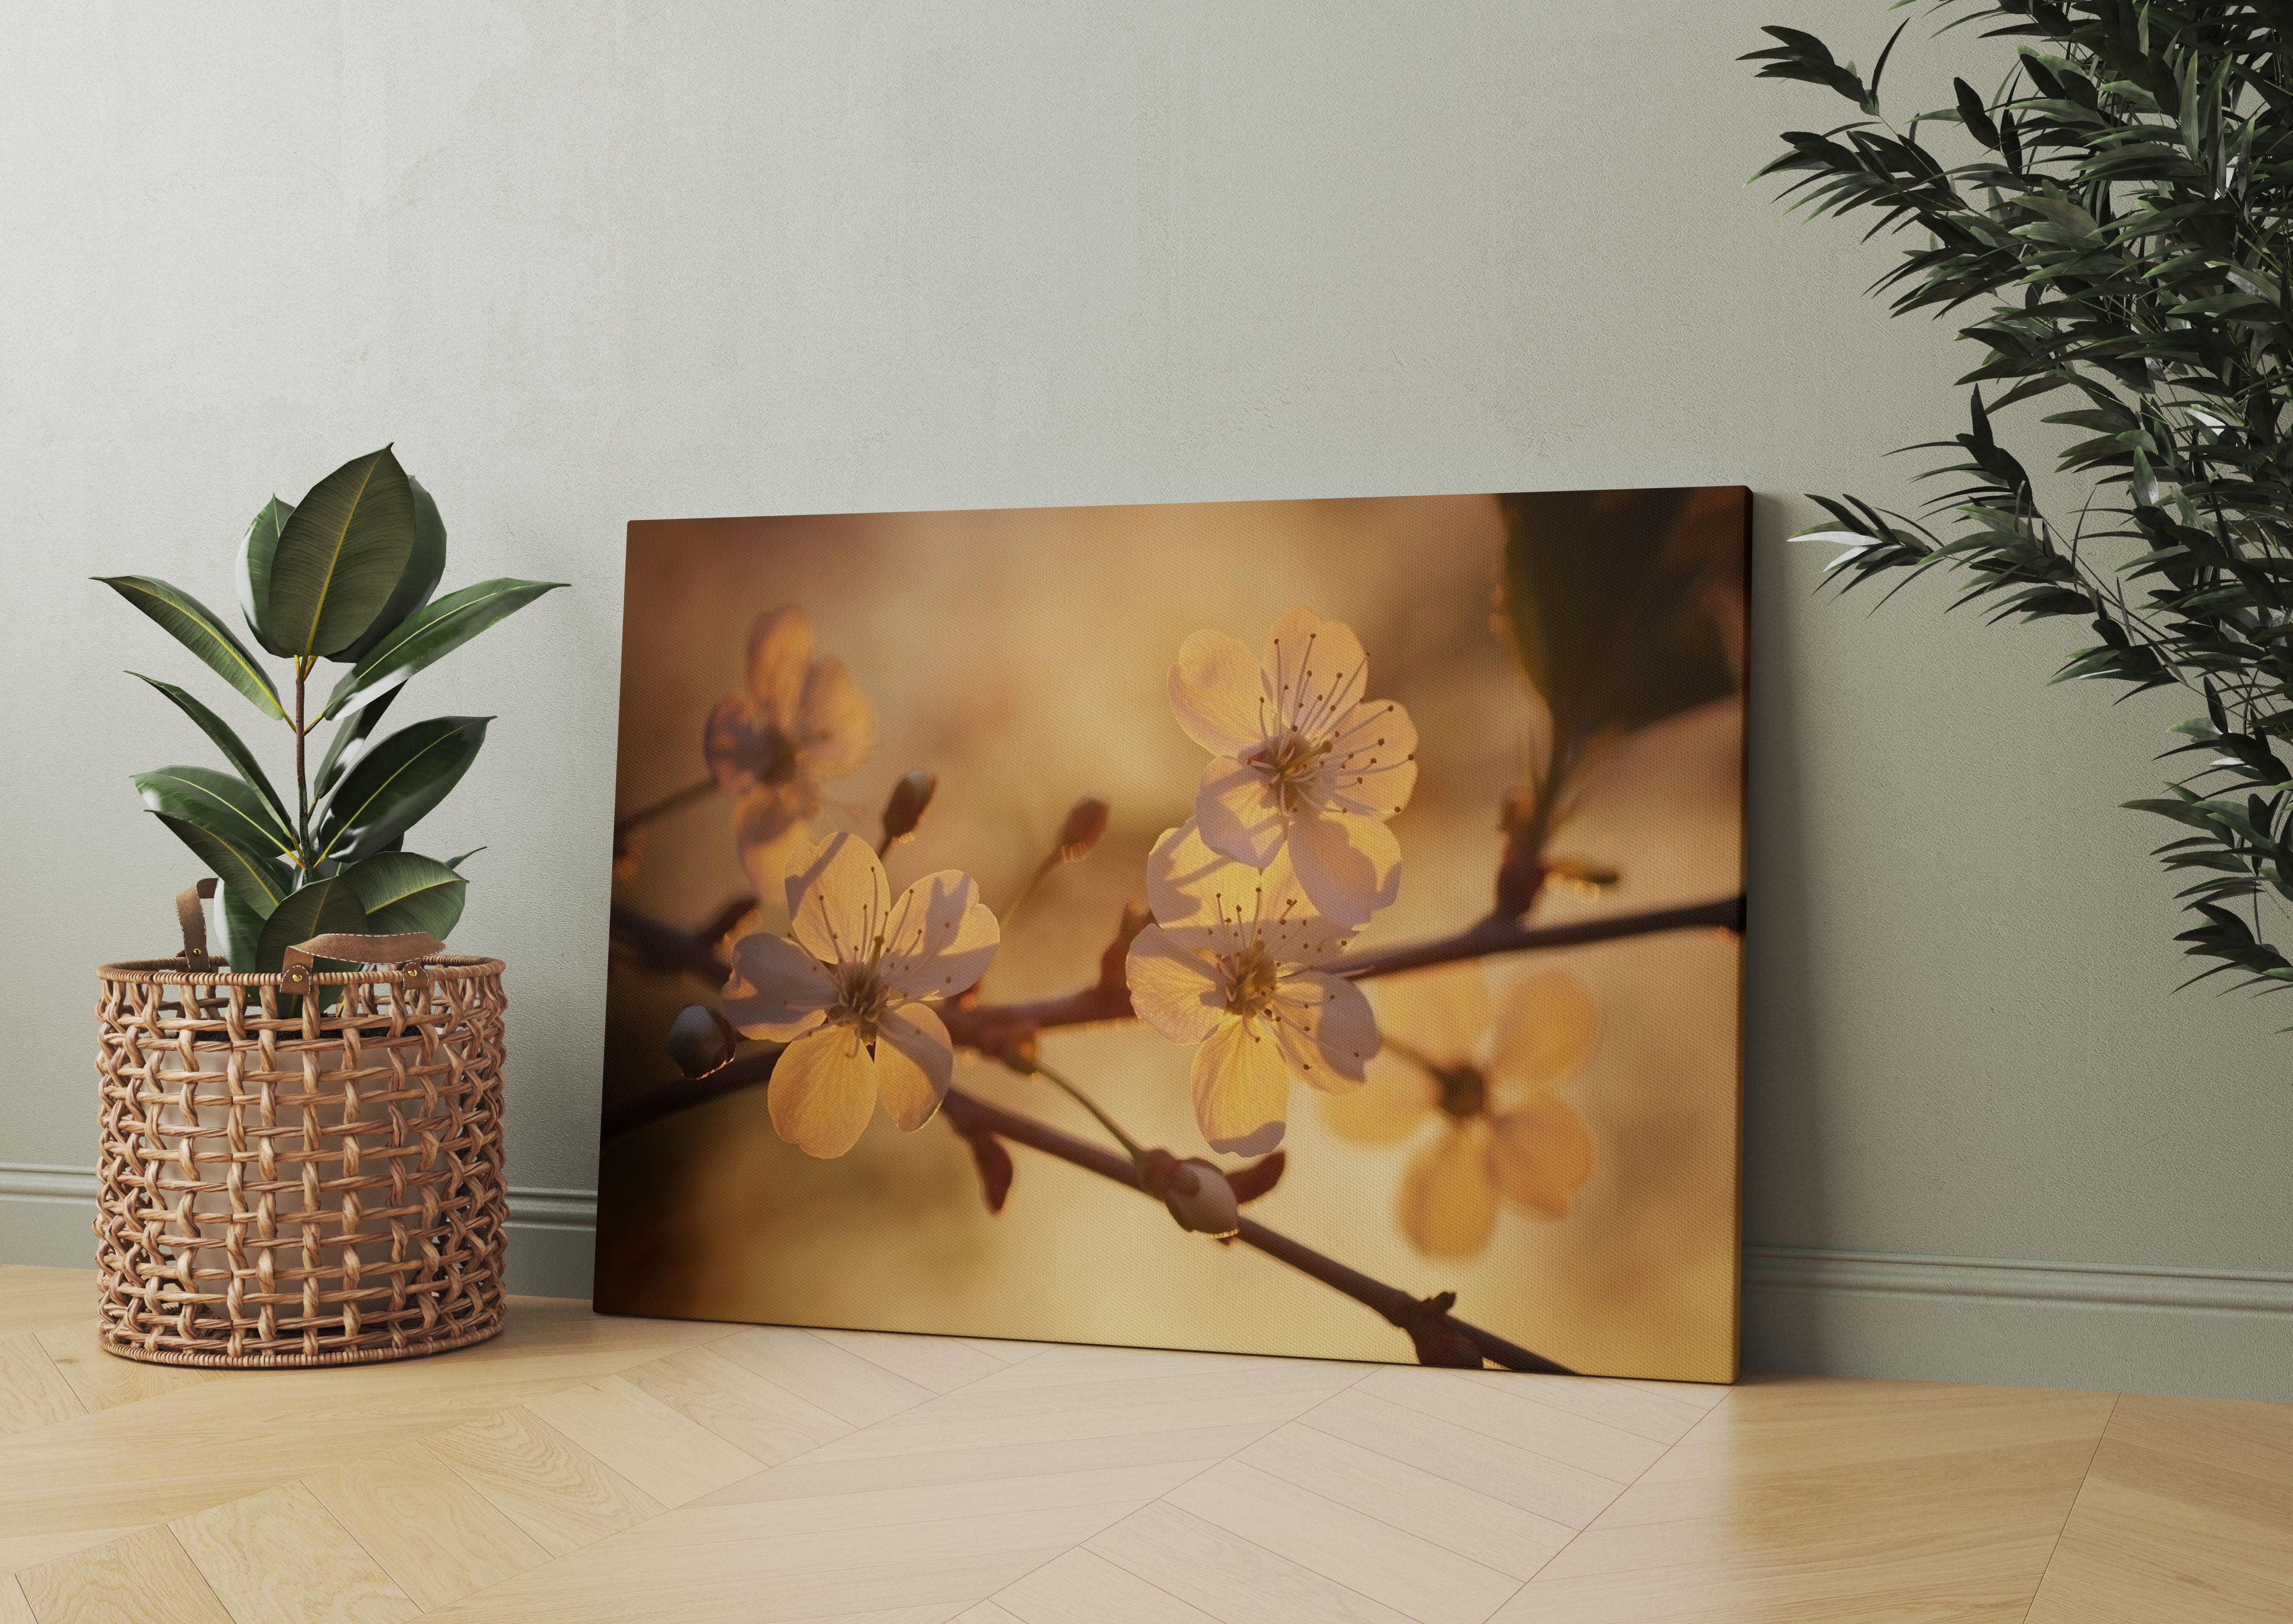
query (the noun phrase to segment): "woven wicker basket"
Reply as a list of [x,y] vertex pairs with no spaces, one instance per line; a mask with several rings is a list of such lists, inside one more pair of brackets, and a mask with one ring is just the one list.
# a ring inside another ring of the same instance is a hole
[[[162,1364],[237,1368],[327,1366],[392,1360],[458,1348],[495,1336],[503,1326],[504,1198],[501,1070],[505,1009],[500,961],[450,955],[429,936],[324,936],[289,951],[281,974],[229,974],[208,958],[197,892],[178,901],[187,938],[182,956],[103,966],[99,999],[101,1150],[97,1222],[101,1345],[118,1356]],[[318,957],[353,965],[322,970]]]

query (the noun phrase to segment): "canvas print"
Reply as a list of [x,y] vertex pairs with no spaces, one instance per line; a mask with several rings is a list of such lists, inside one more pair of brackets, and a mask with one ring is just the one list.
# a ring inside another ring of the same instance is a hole
[[628,527],[596,1296],[606,1312],[1722,1382],[1736,1370],[1747,491],[1706,488],[644,522]]

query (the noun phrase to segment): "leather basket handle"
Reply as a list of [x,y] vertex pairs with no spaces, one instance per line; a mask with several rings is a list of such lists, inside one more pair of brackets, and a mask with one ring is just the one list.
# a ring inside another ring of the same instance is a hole
[[350,933],[326,933],[285,949],[281,969],[285,982],[292,987],[309,984],[315,973],[314,960],[321,957],[368,965],[396,965],[408,963],[445,952],[444,944],[425,932],[382,935]]
[[175,897],[175,909],[183,945],[182,955],[189,970],[198,973],[214,968],[215,962],[209,954],[207,923],[201,902],[216,895],[217,881],[211,877],[201,879]]

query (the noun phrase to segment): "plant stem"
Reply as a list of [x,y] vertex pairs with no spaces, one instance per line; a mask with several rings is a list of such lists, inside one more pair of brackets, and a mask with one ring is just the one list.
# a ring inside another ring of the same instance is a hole
[[1022,1056],[1005,1056],[1002,1063],[1021,1075],[1040,1076],[1065,1092],[1095,1118],[1130,1157],[1134,1164],[1143,1164],[1147,1152],[1082,1091],[1067,1078],[1037,1060]]
[[294,719],[297,806],[297,865],[307,869],[309,865],[306,855],[309,843],[309,801],[305,767],[307,728],[305,721],[305,688],[310,665],[304,658],[297,657],[295,662],[295,716]]
[[632,829],[675,812],[705,797],[718,787],[713,775],[680,790],[627,816],[615,818],[614,832],[617,838]]

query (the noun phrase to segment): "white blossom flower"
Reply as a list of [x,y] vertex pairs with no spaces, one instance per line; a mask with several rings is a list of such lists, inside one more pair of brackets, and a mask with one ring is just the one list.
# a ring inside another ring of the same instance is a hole
[[884,869],[867,842],[840,832],[811,849],[786,881],[791,936],[755,933],[739,941],[723,1001],[724,1014],[746,1035],[789,1043],[775,1064],[768,1092],[769,1112],[779,1135],[816,1157],[841,1157],[859,1140],[879,1099],[900,1130],[913,1132],[934,1116],[952,1081],[954,1054],[947,1030],[926,1000],[956,996],[977,983],[998,949],[999,924],[968,876],[952,870],[928,874],[892,901]]
[[822,782],[848,775],[863,764],[875,742],[874,711],[841,659],[814,657],[814,629],[803,608],[789,605],[758,615],[748,635],[744,691],[725,696],[711,710],[704,733],[704,755],[722,791],[735,798],[735,840],[744,865],[760,895],[774,895],[809,842],[810,821],[822,808]]
[[1292,1078],[1331,1093],[1359,1087],[1380,1042],[1372,1010],[1359,988],[1321,968],[1346,947],[1345,930],[1314,911],[1286,857],[1277,851],[1260,870],[1213,852],[1192,822],[1164,833],[1148,860],[1148,893],[1156,922],[1141,930],[1128,951],[1127,978],[1135,1011],[1147,1024],[1175,1043],[1196,1044],[1190,1081],[1196,1119],[1212,1149],[1252,1156],[1271,1150],[1283,1138]]
[[1406,806],[1415,783],[1416,728],[1398,702],[1367,700],[1367,658],[1353,629],[1298,607],[1287,612],[1272,628],[1262,661],[1235,637],[1207,629],[1187,637],[1170,674],[1171,702],[1182,730],[1213,755],[1198,786],[1195,819],[1210,849],[1262,871],[1286,851],[1305,896],[1325,917],[1356,929],[1398,896],[1400,850],[1385,822]]

